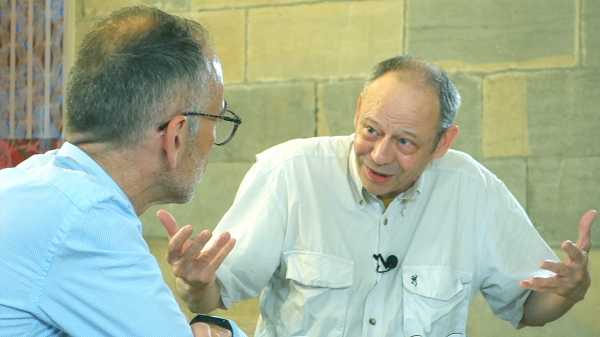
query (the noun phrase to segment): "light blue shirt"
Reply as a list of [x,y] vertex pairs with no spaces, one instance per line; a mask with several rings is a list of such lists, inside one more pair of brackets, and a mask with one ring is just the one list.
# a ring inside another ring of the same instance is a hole
[[16,167],[0,170],[0,336],[153,336],[157,337],[192,336],[191,330],[172,293],[163,280],[159,267],[142,236],[142,226],[128,197],[99,165],[76,146],[66,142],[60,149],[34,156]]

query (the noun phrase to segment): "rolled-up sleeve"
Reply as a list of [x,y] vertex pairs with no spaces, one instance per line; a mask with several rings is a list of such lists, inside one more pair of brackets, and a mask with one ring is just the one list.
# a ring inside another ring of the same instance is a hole
[[495,314],[499,317],[510,322],[513,326],[517,327],[523,316],[523,306],[529,295],[530,291],[519,286],[519,281],[545,272],[538,267],[542,261],[547,259],[558,260],[555,254],[542,238],[529,219],[525,211],[503,183],[499,181],[491,185],[488,195],[489,209],[493,211],[487,221],[483,244],[494,249],[482,247],[484,267],[483,282],[481,286],[481,291]]

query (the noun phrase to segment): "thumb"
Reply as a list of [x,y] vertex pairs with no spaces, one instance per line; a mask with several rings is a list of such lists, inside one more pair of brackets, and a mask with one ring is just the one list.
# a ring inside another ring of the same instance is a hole
[[577,241],[577,247],[585,251],[589,251],[591,247],[591,243],[590,239],[591,235],[591,227],[593,222],[597,216],[598,212],[595,210],[589,210],[581,217],[579,225],[579,237]]
[[178,230],[178,226],[177,225],[176,220],[173,215],[169,212],[163,209],[161,209],[157,211],[156,215],[159,219],[163,226],[167,232],[170,238],[171,237],[176,234]]

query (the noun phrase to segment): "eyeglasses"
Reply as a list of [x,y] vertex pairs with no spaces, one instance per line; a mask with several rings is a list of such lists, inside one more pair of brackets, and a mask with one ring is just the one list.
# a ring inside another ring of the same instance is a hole
[[[214,145],[220,146],[230,142],[242,121],[239,116],[229,109],[228,101],[225,101],[220,115],[216,115],[193,111],[180,113],[183,116],[201,116],[210,118],[216,120],[215,131],[215,140]],[[169,122],[168,121],[159,126],[158,130],[161,131],[165,129]]]

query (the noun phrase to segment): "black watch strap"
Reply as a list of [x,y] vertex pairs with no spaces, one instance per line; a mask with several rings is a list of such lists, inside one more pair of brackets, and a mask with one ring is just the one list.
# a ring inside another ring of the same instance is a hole
[[190,325],[200,322],[215,325],[228,330],[229,331],[233,333],[233,330],[228,320],[218,317],[206,315],[198,314],[190,321]]

